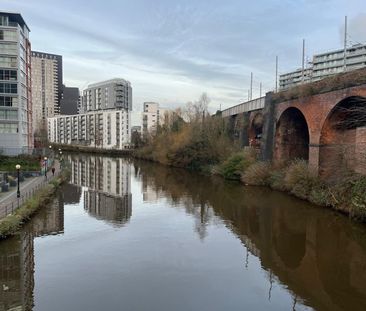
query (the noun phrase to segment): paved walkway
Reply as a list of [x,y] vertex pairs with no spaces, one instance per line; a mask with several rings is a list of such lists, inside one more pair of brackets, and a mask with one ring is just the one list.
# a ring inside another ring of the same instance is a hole
[[6,193],[4,196],[0,197],[0,219],[1,219],[12,213],[14,211],[29,198],[32,197],[35,192],[36,191],[41,188],[48,183],[60,173],[60,166],[58,161],[55,161],[54,165],[55,169],[55,176],[51,176],[53,175],[50,169],[47,173],[47,180],[44,175],[32,178],[31,180],[21,183],[20,184],[20,194],[21,196],[18,200],[17,195],[17,187],[12,188],[12,190]]

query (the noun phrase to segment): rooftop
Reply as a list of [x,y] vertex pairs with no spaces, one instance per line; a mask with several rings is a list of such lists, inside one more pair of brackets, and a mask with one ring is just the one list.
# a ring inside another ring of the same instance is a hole
[[0,11],[0,15],[2,15],[9,16],[11,20],[16,22],[23,27],[25,26],[28,30],[29,31],[30,31],[29,27],[28,27],[23,18],[21,14],[16,12],[12,12]]
[[89,88],[99,87],[105,85],[114,83],[116,84],[120,83],[121,84],[126,84],[130,86],[130,82],[121,78],[114,78],[112,79],[103,81],[92,84],[89,84],[88,87]]

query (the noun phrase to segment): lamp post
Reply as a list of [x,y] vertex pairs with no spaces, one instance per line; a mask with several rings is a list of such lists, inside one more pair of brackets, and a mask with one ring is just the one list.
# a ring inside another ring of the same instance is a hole
[[60,169],[62,169],[62,152],[60,149],[59,153],[60,157]]
[[47,180],[47,162],[48,158],[46,157],[44,157],[44,161],[45,171],[45,177]]
[[20,171],[21,165],[17,164],[16,166],[17,174],[17,181],[18,179],[17,186],[17,198],[20,198]]

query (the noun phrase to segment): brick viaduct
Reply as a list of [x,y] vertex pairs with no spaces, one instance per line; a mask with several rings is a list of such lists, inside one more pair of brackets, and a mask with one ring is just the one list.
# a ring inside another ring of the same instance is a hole
[[[349,85],[350,74],[349,73],[335,79],[339,85],[330,90],[323,87],[327,81],[313,83],[284,92],[274,93],[267,93],[263,99],[263,104],[260,108],[229,116],[234,136],[241,141],[242,145],[253,145],[259,148],[262,159],[272,161],[276,163],[289,161],[298,158],[308,160],[310,167],[316,172],[325,177],[333,176],[342,169],[353,170],[359,173],[366,174],[366,81],[357,85],[344,87],[346,83],[341,79],[347,79]],[[299,94],[304,94],[304,87],[311,91],[312,95],[289,96],[296,90]],[[361,71],[363,79],[366,80],[366,70]]]

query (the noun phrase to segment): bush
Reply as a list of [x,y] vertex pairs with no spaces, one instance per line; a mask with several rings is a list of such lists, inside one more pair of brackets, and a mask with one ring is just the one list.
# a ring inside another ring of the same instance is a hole
[[311,173],[305,160],[298,160],[293,161],[287,168],[285,171],[284,180],[284,188],[296,196],[303,199],[308,199],[311,192],[314,186],[318,183],[318,179],[315,175]]
[[212,147],[207,140],[198,140],[196,141],[192,141],[173,152],[168,153],[167,157],[170,165],[179,167],[183,167],[194,170],[202,170],[206,166],[217,164],[219,160]]
[[218,167],[219,172],[225,179],[240,180],[242,175],[249,166],[255,163],[256,159],[255,150],[248,148],[241,152],[235,154],[231,156]]
[[351,217],[360,221],[366,221],[366,190],[365,192],[366,186],[366,176],[362,176],[357,179],[351,182],[351,204],[350,215]]
[[285,191],[286,189],[284,185],[284,180],[285,174],[284,170],[280,169],[276,169],[278,170],[272,170],[274,171],[270,172],[269,183],[270,187],[275,190],[281,191]]
[[270,163],[266,162],[258,162],[249,166],[246,170],[241,179],[243,183],[250,185],[262,186],[269,185],[270,181],[271,173],[271,167]]

